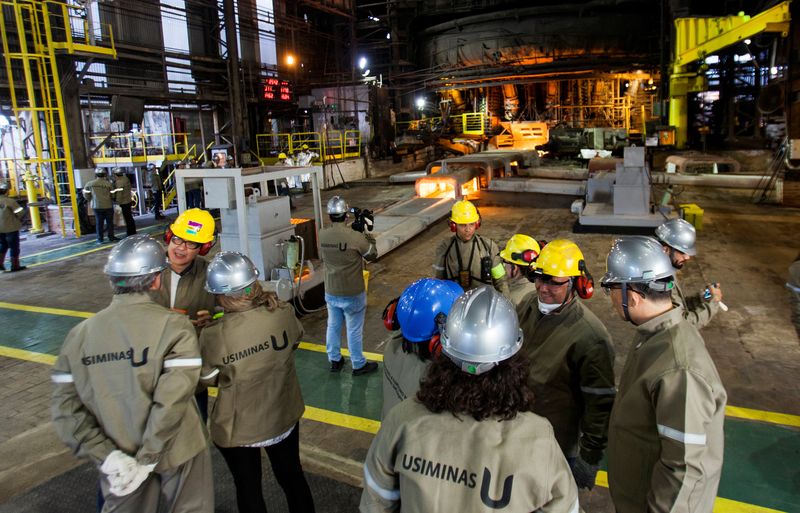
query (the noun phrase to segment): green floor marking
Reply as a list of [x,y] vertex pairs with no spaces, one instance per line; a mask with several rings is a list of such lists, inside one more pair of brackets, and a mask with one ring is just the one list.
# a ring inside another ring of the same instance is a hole
[[[800,458],[800,430],[778,425],[728,418],[725,422],[725,457],[722,478],[718,495],[728,499],[789,512],[800,511],[800,487],[798,483],[798,462]],[[318,408],[374,420],[379,420],[382,403],[382,375],[380,371],[369,375],[352,377],[350,363],[339,373],[330,373],[326,353],[298,350],[296,354],[296,366],[306,404]],[[60,315],[0,309],[0,325],[4,328],[0,340],[0,345],[36,352],[57,355],[68,331],[84,319]]]

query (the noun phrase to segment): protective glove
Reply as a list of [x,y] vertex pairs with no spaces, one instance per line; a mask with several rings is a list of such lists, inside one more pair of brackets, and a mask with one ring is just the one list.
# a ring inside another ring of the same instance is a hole
[[133,472],[125,476],[120,476],[116,479],[109,478],[110,485],[109,490],[113,495],[120,497],[128,495],[137,490],[155,468],[156,464],[146,465],[135,464]]
[[576,484],[578,488],[585,488],[590,490],[594,487],[597,473],[600,465],[587,463],[582,457],[578,456],[570,465]]
[[137,464],[136,459],[119,450],[113,450],[106,458],[101,465],[100,470],[109,477],[110,481],[112,478],[117,479],[122,475],[128,475],[135,471]]

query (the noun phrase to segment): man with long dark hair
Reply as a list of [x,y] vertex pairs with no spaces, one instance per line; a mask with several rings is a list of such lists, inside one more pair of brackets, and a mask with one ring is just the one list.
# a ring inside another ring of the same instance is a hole
[[369,450],[365,464],[365,487],[360,506],[360,512],[417,511],[455,511],[460,513],[483,512],[490,508],[510,513],[528,513],[532,511],[578,512],[577,490],[564,457],[546,420],[532,413],[533,393],[527,384],[528,363],[519,351],[522,346],[522,335],[513,306],[505,297],[491,287],[479,287],[459,296],[451,308],[441,335],[442,355],[432,363],[416,397],[407,399],[389,412]]

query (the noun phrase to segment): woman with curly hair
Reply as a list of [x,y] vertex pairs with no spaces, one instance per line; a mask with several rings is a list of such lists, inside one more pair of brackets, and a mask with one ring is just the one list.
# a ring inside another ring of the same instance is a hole
[[490,287],[479,287],[459,296],[451,308],[441,337],[442,355],[430,367],[415,398],[406,399],[389,412],[370,448],[365,463],[365,486],[360,505],[361,512],[415,511],[452,511],[460,513],[484,512],[488,509],[501,509],[506,513],[553,512],[578,512],[577,489],[549,422],[533,413],[533,393],[527,384],[528,364],[521,352],[522,338],[514,308],[507,299]]
[[257,279],[258,271],[246,256],[233,252],[221,252],[212,260],[207,270],[206,290],[215,295],[217,304],[223,308],[224,316],[201,331],[200,342],[203,364],[200,383],[219,386],[218,395],[210,416],[210,430],[212,439],[228,465],[235,483],[239,513],[267,513],[262,491],[261,452],[263,447],[271,463],[276,479],[283,490],[291,513],[314,513],[314,502],[299,459],[299,420],[305,410],[295,366],[294,354],[304,330],[296,318],[292,307],[279,301],[275,294],[263,291]]

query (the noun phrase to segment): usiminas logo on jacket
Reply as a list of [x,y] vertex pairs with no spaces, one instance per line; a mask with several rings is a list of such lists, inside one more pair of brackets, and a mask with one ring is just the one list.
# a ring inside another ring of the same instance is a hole
[[[402,454],[402,468],[408,471],[461,485],[474,490],[477,483],[477,474],[465,468],[461,468],[444,463],[407,454]],[[490,470],[484,466],[480,492],[480,498],[483,504],[493,509],[501,509],[506,507],[510,502],[514,476],[513,474],[506,477],[503,483],[503,490],[500,499],[494,499],[489,496],[489,492],[493,478]]]
[[125,351],[112,352],[96,355],[89,355],[81,358],[81,362],[86,366],[104,363],[129,360],[132,367],[139,367],[146,364],[148,360],[149,347],[145,347],[139,359],[137,360],[134,350],[132,348]]
[[193,235],[197,235],[202,228],[204,224],[189,220],[191,221],[188,222],[187,233]]
[[275,336],[271,335],[269,340],[260,343],[239,351],[230,354],[223,357],[223,364],[228,365],[257,353],[267,350],[271,347],[277,351],[285,350],[289,345],[287,332],[283,330],[282,341],[278,340]]

